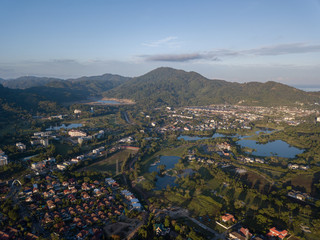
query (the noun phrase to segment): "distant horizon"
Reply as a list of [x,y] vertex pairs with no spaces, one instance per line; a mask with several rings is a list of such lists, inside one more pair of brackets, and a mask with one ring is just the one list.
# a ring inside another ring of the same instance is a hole
[[245,0],[241,1],[235,0],[226,1],[206,0],[200,2],[187,0],[182,4],[178,1],[151,1],[145,0],[137,1],[103,1],[69,0],[42,1],[36,0],[20,1],[0,0],[0,25],[1,29],[0,60],[0,76],[6,79],[16,78],[20,76],[46,76],[66,79],[84,76],[101,75],[108,71],[122,76],[139,76],[163,65],[174,68],[197,72],[210,79],[226,79],[233,82],[261,82],[274,81],[289,85],[307,84],[311,85],[318,84],[320,73],[320,33],[318,25],[320,21],[320,0],[301,1],[297,0]]

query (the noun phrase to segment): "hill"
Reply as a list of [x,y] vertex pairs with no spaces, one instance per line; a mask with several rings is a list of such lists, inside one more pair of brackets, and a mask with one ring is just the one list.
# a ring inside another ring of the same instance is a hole
[[45,85],[48,87],[63,89],[77,90],[88,96],[90,95],[92,96],[96,96],[101,94],[101,93],[113,88],[119,86],[130,79],[131,78],[124,77],[117,75],[109,74],[105,74],[100,76],[84,77],[73,79],[54,81],[47,84]]
[[6,87],[2,87],[0,96],[1,104],[6,104],[14,108],[35,111],[40,107],[39,102],[44,102],[46,101],[58,104],[86,99],[93,96],[102,96],[113,98],[121,98],[132,99],[138,104],[152,106],[187,106],[194,105],[227,104],[258,105],[263,106],[292,105],[303,103],[311,103],[320,102],[320,92],[305,92],[289,86],[275,82],[271,82],[261,83],[257,82],[243,83],[228,82],[223,80],[211,80],[206,78],[195,72],[189,72],[168,68],[158,68],[144,75],[133,78],[123,77],[118,75],[106,74],[100,76],[84,77],[64,80],[53,78],[22,77],[17,79],[9,80],[0,79],[0,81],[5,83],[13,81],[11,86],[22,88],[29,86],[34,86],[23,89],[11,89]]
[[26,89],[34,87],[47,86],[47,87],[73,89],[85,91],[89,93],[96,94],[105,91],[120,85],[131,78],[110,74],[105,74],[100,76],[83,77],[72,79],[67,79],[67,80],[56,78],[39,77],[29,76],[20,77],[15,79],[10,79],[6,80],[0,78],[0,83],[5,87],[13,89]]
[[240,83],[229,82],[221,80],[211,80],[206,78],[195,72],[187,72],[170,68],[158,68],[144,75],[125,82],[125,83],[104,93],[105,97],[126,98],[133,99],[139,104],[148,104],[154,106],[168,105],[173,106],[201,105],[218,104],[231,104],[254,105],[268,106],[283,105],[293,105],[297,102],[302,103],[312,103],[320,101],[320,95],[308,93],[286,85],[274,82],[268,82],[264,83],[254,82],[240,84]]
[[13,89],[24,89],[32,87],[40,86],[44,86],[48,83],[54,81],[58,81],[62,79],[54,78],[41,77],[27,76],[23,76],[25,77],[21,77],[14,79],[7,79],[9,80],[0,79],[0,84],[1,84],[5,87],[7,87]]

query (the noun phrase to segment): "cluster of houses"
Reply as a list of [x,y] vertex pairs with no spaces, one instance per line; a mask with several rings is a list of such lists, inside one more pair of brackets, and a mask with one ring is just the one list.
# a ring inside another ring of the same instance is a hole
[[[246,228],[241,227],[241,228],[238,229],[238,231],[233,231],[229,233],[229,239],[240,240],[246,240],[250,239],[259,240],[264,240],[260,237],[258,236],[254,236],[253,238],[253,234]],[[268,235],[267,233],[267,238],[276,239],[274,238],[280,239],[284,239],[288,234],[289,233],[285,230],[277,230],[276,227],[274,227],[270,229]]]
[[292,163],[288,164],[288,168],[292,170],[298,170],[296,169],[304,170],[308,170],[310,167],[308,165],[304,165],[300,164],[301,165],[297,164],[290,164]]
[[134,194],[129,191],[125,189],[121,191],[121,193],[129,203],[131,207],[131,209],[140,210],[141,210],[141,205],[139,201],[134,195]]
[[22,234],[18,229],[8,226],[2,231],[0,231],[0,239],[3,240],[18,239],[31,240],[35,240],[39,237],[29,232],[26,232],[26,233],[22,235]]
[[50,166],[53,166],[56,161],[56,159],[52,157],[49,158],[38,162],[36,162],[31,164],[31,169],[35,170],[36,171],[41,171],[46,168]]
[[[94,235],[99,240],[103,233],[100,227],[109,223],[123,215],[126,204],[129,198],[123,194],[125,192],[119,190],[119,184],[109,177],[103,181],[94,180],[96,181],[87,182],[82,179],[71,179],[61,182],[54,176],[49,175],[44,178],[38,177],[37,181],[30,187],[25,187],[23,192],[20,193],[20,199],[25,201],[30,211],[35,211],[39,219],[41,224],[45,229],[49,229],[60,237],[67,237],[76,236],[76,239],[87,239],[89,236],[91,240]],[[120,201],[115,197],[119,193],[124,196]],[[139,203],[139,200],[134,200],[131,205]],[[129,197],[134,197],[132,193]]]
[[51,137],[52,133],[51,131],[48,131],[44,132],[35,132],[33,138],[32,136],[32,141],[31,139],[30,143],[32,146],[41,145],[45,147],[47,147],[49,144],[49,137]]
[[300,192],[301,191],[294,190],[290,190],[292,191],[289,191],[287,195],[290,197],[303,201],[314,201],[314,197],[313,199],[309,194]]
[[56,160],[53,158],[52,157],[45,160],[44,160],[34,163],[31,164],[31,169],[32,169],[38,172],[43,170],[49,167],[55,167],[60,170],[63,171],[67,169],[70,165],[76,164],[82,161],[87,158],[91,158],[93,159],[103,154],[105,154],[105,148],[106,147],[102,146],[101,147],[94,149],[89,153],[84,155],[80,155],[76,157],[66,161],[56,164],[55,165]]
[[257,163],[264,164],[265,162],[265,160],[261,158],[247,157],[238,157],[237,160],[238,160],[245,163]]
[[[266,239],[263,237],[255,236],[251,233],[250,233],[249,229],[248,229],[241,226],[235,231],[231,230],[228,235],[228,239],[237,240],[249,240],[247,239],[261,240]],[[219,225],[225,228],[226,229],[233,229],[237,226],[238,226],[236,218],[231,214],[227,213],[221,216],[221,223],[217,221],[215,222]],[[277,228],[276,227],[272,227],[269,231],[266,236],[269,239],[275,239],[275,238],[279,239],[283,239],[288,235],[288,231],[286,230],[277,230]]]

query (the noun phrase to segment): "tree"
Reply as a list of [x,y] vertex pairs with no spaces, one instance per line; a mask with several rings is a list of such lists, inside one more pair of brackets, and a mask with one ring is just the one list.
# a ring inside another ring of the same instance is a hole
[[138,231],[138,233],[142,238],[147,239],[148,235],[147,229],[145,227],[141,227]]
[[170,221],[168,216],[167,215],[164,221],[164,225],[165,227],[169,227],[170,225]]
[[157,168],[159,171],[159,175],[163,175],[163,173],[166,169],[166,165],[164,164],[160,164],[160,166],[159,164]]
[[8,213],[9,218],[13,220],[14,221],[16,221],[18,219],[19,215],[16,211],[12,210],[11,209]]

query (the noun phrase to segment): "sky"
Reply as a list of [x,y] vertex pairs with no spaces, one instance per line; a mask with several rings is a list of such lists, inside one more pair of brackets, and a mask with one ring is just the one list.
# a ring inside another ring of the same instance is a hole
[[139,76],[159,67],[169,67],[197,72],[210,79],[221,79],[234,82],[245,82],[256,81],[260,82],[275,81],[290,85],[320,85],[320,0],[203,0],[199,1],[181,0],[126,0],[0,0],[0,78],[8,79],[23,76],[40,76],[64,78],[99,75],[109,73],[132,77]]

